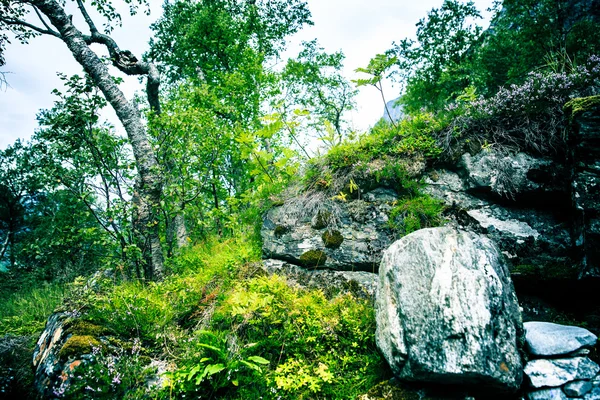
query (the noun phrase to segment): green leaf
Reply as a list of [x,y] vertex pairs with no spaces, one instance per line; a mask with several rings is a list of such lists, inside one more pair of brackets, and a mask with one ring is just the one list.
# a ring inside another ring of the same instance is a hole
[[259,356],[251,356],[247,359],[255,363],[263,365],[267,365],[271,362]]

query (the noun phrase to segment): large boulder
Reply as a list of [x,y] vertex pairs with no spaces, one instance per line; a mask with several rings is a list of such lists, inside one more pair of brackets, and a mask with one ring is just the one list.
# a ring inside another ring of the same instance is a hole
[[519,347],[522,342],[523,331],[520,312],[508,269],[501,254],[491,240],[480,235],[447,227],[418,230],[394,243],[384,254],[379,273],[379,283],[376,304],[377,331],[376,336],[377,344],[398,378],[414,382],[471,385],[494,390],[515,391],[521,383],[523,372]]
[[393,190],[378,188],[362,195],[360,199],[349,199],[345,201],[334,201],[320,193],[313,193],[306,196],[298,196],[287,201],[281,206],[273,208],[265,215],[261,233],[265,258],[277,259],[310,269],[323,268],[344,271],[360,270],[370,272],[377,272],[383,252],[393,242],[393,233],[389,226],[388,214],[392,208],[392,202],[398,198]]

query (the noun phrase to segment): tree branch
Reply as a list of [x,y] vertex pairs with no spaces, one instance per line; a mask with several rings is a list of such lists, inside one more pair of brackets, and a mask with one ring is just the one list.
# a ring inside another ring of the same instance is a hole
[[91,34],[92,37],[99,33],[93,21],[87,12],[84,5],[82,0],[77,0],[77,4],[80,11],[90,30]]
[[34,10],[36,14],[42,23],[46,28],[49,31],[53,31],[53,29],[46,23],[37,7],[36,7],[32,5],[32,7]]
[[53,30],[49,29],[44,29],[19,19],[8,18],[0,17],[0,21],[9,25],[19,25],[28,28],[41,34],[45,34],[57,37],[57,38],[61,38],[59,33]]

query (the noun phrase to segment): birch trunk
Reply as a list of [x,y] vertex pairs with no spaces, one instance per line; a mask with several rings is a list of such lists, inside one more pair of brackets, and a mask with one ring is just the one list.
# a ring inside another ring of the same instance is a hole
[[[162,191],[162,178],[158,163],[151,145],[140,113],[133,103],[128,101],[116,84],[106,65],[102,61],[89,47],[88,43],[101,43],[106,45],[115,63],[120,61],[114,57],[120,57],[121,53],[111,38],[100,34],[91,26],[92,36],[85,35],[74,26],[70,16],[66,14],[61,4],[54,0],[31,0],[31,4],[38,8],[50,21],[60,34],[60,38],[67,46],[76,60],[93,80],[114,110],[124,127],[132,146],[139,178],[136,186],[138,194],[137,214],[138,218],[135,224],[138,228],[139,240],[144,246],[142,250],[145,262],[146,279],[161,279],[164,271],[162,251],[158,231],[158,212]],[[151,103],[157,100],[158,86],[152,74],[152,66],[140,62],[129,64],[140,74],[148,75],[148,89]],[[141,68],[149,69],[146,73]]]

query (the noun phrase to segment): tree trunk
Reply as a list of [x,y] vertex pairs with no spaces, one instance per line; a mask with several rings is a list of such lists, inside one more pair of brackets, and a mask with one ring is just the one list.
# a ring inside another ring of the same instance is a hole
[[140,114],[135,105],[127,100],[116,84],[107,67],[102,61],[87,45],[86,38],[73,24],[70,17],[56,0],[32,0],[31,3],[44,13],[59,32],[61,40],[67,45],[74,57],[102,92],[109,103],[113,108],[126,131],[132,147],[139,176],[137,187],[139,198],[137,214],[139,219],[136,224],[141,237],[140,243],[144,243],[143,253],[146,264],[147,279],[161,279],[163,274],[163,259],[158,232],[158,215],[156,211],[159,206],[162,192],[162,178],[159,167]]
[[182,211],[178,213],[175,217],[173,221],[175,237],[176,244],[180,248],[187,246],[189,241],[188,236],[187,229],[185,223],[185,218],[182,209]]

